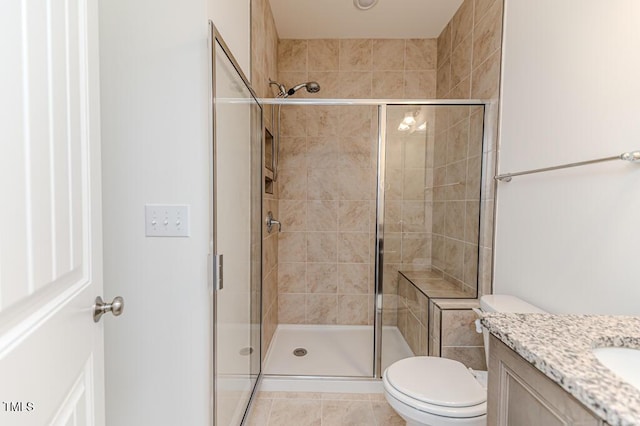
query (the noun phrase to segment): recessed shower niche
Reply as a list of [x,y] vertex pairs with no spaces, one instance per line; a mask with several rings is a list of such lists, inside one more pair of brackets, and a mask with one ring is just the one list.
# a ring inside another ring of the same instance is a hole
[[274,138],[272,134],[269,130],[265,128],[264,135],[264,146],[263,150],[264,154],[265,182],[265,192],[269,194],[273,194],[273,189],[275,177],[275,173],[277,157],[275,154],[276,145],[274,143]]

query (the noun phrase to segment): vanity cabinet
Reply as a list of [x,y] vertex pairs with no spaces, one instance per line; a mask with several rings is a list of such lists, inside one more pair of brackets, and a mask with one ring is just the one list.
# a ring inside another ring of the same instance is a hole
[[605,426],[605,422],[597,417],[572,396],[538,370],[494,336],[490,336],[489,351],[488,425],[493,426],[553,426],[558,425],[595,426]]

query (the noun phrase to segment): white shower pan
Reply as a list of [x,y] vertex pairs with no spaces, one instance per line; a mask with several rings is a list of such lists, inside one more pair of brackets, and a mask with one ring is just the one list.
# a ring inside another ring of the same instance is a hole
[[[373,353],[374,335],[372,326],[308,325],[279,325],[275,333],[266,357],[263,373],[267,375],[290,376],[364,377],[373,377]],[[382,358],[383,370],[395,361],[414,355],[397,327],[385,326],[383,330],[383,345]],[[296,349],[306,349],[306,355],[297,357],[294,353]]]

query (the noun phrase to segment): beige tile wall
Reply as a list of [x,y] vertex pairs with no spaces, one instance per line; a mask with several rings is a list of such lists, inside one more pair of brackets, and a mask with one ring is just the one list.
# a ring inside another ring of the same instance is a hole
[[480,307],[476,300],[431,299],[429,309],[430,335],[429,355],[444,357],[462,362],[466,366],[478,370],[486,370],[486,365],[482,334],[478,333],[475,328],[475,322],[477,315],[470,309]]
[[397,324],[398,328],[413,352],[417,356],[424,356],[428,355],[429,323],[428,309],[429,299],[423,294],[404,277],[399,277],[398,288],[398,315]]
[[481,175],[483,110],[479,107],[453,107],[438,109],[434,152],[433,207],[432,263],[434,268],[443,272],[446,280],[464,285],[474,295],[477,287],[479,220]]
[[[279,188],[279,214],[284,227],[279,239],[278,276],[279,322],[284,323],[329,324],[373,324],[373,258],[374,254],[377,115],[372,107],[286,107],[282,108],[281,156]],[[321,90],[317,95],[299,91],[295,97],[345,98],[434,98],[436,94],[436,64],[437,44],[435,39],[413,40],[280,40],[278,51],[279,81],[289,87],[302,82],[313,80],[320,82]],[[428,259],[427,245],[422,238],[406,235],[407,248],[413,243],[416,258]],[[407,212],[424,207],[424,196],[406,205]],[[424,221],[424,210],[411,213]],[[426,167],[421,165],[423,180]]]
[[322,91],[314,96],[299,92],[296,96],[310,96],[326,98],[433,98],[436,94],[436,54],[437,44],[435,39],[392,40],[378,39],[315,39],[311,40],[280,40],[278,62],[280,81],[289,87],[300,82],[312,80],[318,81],[322,87]]
[[372,264],[372,238],[371,215],[375,213],[374,197],[375,157],[372,141],[373,114],[369,107],[308,107],[284,107],[281,147],[279,212],[283,227],[279,242],[279,317],[281,323],[338,324],[370,324],[372,306],[370,279]]
[[[270,6],[268,0],[251,0],[251,83],[258,97],[272,97],[273,93],[268,85],[268,78],[277,76],[277,49],[278,37]],[[262,287],[263,357],[269,345],[278,323],[278,293],[277,288],[278,266],[278,238],[276,233],[267,234],[266,227],[263,227],[263,283]],[[273,194],[264,193],[263,202],[263,213],[262,217],[266,217],[267,211],[273,211],[274,217],[278,217],[278,186],[276,182]],[[265,128],[273,130],[270,107],[265,105],[264,110]]]
[[[494,190],[495,185],[492,178],[495,173],[496,137],[486,143],[481,154],[476,142],[482,121],[481,111],[471,107],[465,115],[459,115],[450,111],[437,117],[436,156],[436,171],[433,182],[449,181],[450,172],[462,175],[462,163],[466,162],[467,172],[478,167],[483,160],[485,165],[482,180],[482,193],[479,203],[477,194],[467,192],[453,198],[445,193],[436,201],[440,203],[434,210],[434,226],[439,226],[442,230],[433,241],[434,265],[443,269],[451,275],[469,285],[474,281],[468,278],[479,273],[479,295],[491,292]],[[437,44],[437,98],[477,99],[492,100],[496,105],[499,93],[503,0],[465,0],[439,37]],[[468,156],[464,159],[447,159],[445,143],[449,146],[457,141],[468,144]],[[477,224],[474,219],[479,208],[482,212],[482,222],[480,226],[480,247],[478,251],[472,242]],[[444,216],[456,222],[457,234],[451,231],[454,226],[447,226],[446,220],[436,225],[436,217]],[[493,130],[492,134],[497,135],[497,114],[490,121],[484,124]],[[474,256],[480,251],[480,272],[474,270]]]

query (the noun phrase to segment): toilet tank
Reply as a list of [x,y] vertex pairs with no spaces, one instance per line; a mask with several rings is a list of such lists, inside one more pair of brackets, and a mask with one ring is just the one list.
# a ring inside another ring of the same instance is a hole
[[[480,304],[481,310],[485,313],[497,312],[504,313],[547,313],[547,312],[514,296],[494,294],[495,295],[485,295],[480,298]],[[489,353],[488,349],[489,337],[489,333],[486,329],[482,329],[487,366],[489,362]]]
[[512,313],[546,313],[545,311],[514,296],[506,295],[486,295],[481,297],[480,302],[481,310],[487,313],[491,312]]

